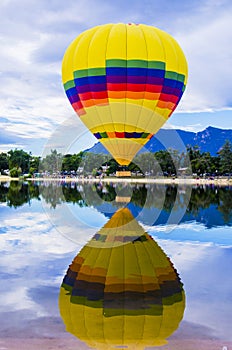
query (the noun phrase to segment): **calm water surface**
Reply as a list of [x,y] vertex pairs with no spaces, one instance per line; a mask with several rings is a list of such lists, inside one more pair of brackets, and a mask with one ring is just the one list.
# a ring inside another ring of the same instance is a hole
[[0,243],[1,247],[0,264],[1,283],[0,288],[0,339],[22,338],[33,339],[65,339],[77,349],[109,349],[118,348],[141,349],[161,348],[172,349],[197,349],[190,341],[216,341],[221,346],[214,349],[229,348],[232,341],[231,326],[232,302],[232,191],[232,187],[143,185],[132,186],[106,184],[50,183],[26,183],[13,182],[0,184]]

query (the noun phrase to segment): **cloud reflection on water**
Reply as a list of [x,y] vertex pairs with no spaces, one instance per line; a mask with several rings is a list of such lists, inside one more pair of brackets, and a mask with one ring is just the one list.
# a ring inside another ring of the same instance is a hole
[[[60,285],[66,270],[73,258],[94,232],[93,228],[88,230],[82,225],[76,225],[76,233],[79,237],[79,244],[72,242],[60,234],[48,219],[41,202],[33,198],[29,204],[24,204],[16,209],[8,207],[3,203],[0,208],[0,247],[1,251],[0,260],[0,273],[1,277],[0,296],[2,302],[0,306],[0,333],[1,337],[18,335],[22,332],[31,335],[36,333],[42,337],[50,335],[56,337],[66,336],[59,314],[57,303]],[[178,225],[168,236],[161,230],[163,226],[145,227],[173,262],[184,283],[187,300],[184,320],[179,329],[169,340],[170,344],[175,337],[185,337],[189,329],[199,325],[207,338],[210,334],[216,337],[220,337],[224,340],[231,340],[230,317],[232,310],[231,298],[232,292],[232,278],[230,270],[232,256],[231,251],[232,242],[230,226],[223,226],[206,229],[204,225],[192,221]],[[95,210],[85,208],[85,215],[95,215]],[[101,215],[102,225],[108,220]],[[62,205],[57,209],[48,210],[62,210]],[[195,337],[201,336],[199,330]]]

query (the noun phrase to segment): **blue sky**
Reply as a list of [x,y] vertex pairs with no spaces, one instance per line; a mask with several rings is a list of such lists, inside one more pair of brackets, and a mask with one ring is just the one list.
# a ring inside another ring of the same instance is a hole
[[7,151],[13,148],[22,148],[35,154],[42,154],[44,147],[54,135],[54,132],[65,124],[66,138],[70,140],[68,129],[82,130],[81,135],[77,135],[77,142],[84,148],[94,143],[96,139],[87,133],[83,134],[83,130],[65,95],[61,81],[61,62],[65,50],[72,40],[81,32],[93,26],[106,23],[128,22],[143,23],[156,26],[168,32],[175,37],[183,49],[187,58],[189,67],[189,79],[186,91],[179,106],[165,127],[172,127],[195,131],[200,131],[210,125],[221,128],[232,128],[232,99],[231,95],[232,85],[231,72],[232,60],[232,33],[231,29],[232,17],[232,2],[228,0],[195,0],[191,1],[175,0],[129,0],[125,1],[81,0],[49,0],[1,0],[0,5],[0,39],[1,43],[0,60],[0,151]]

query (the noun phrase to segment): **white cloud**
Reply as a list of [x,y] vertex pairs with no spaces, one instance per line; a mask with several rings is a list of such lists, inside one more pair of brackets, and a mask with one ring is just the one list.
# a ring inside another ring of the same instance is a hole
[[[9,259],[11,262],[10,266],[15,269],[30,265],[31,263],[30,259],[36,260],[38,257],[42,258],[42,255],[53,254],[65,254],[77,249],[77,245],[68,240],[59,234],[47,217],[46,213],[36,213],[36,215],[30,211],[25,211],[19,215],[6,217],[1,222],[1,226],[7,228],[7,232],[0,235],[0,249],[9,255]],[[26,249],[28,253],[24,259],[18,259],[24,250]],[[0,257],[0,265],[2,262],[2,258],[6,263],[6,257],[2,255]],[[18,262],[12,265],[12,261]],[[15,244],[17,248],[15,251]]]
[[28,294],[28,289],[24,286],[20,286],[17,290],[17,297],[16,299],[16,294],[14,289],[4,294],[4,304],[1,304],[1,312],[6,312],[10,310],[8,309],[12,309],[15,311],[23,310],[27,309],[35,309],[36,305],[29,297]]
[[[16,145],[25,145],[27,150],[41,147],[41,138],[45,142],[56,126],[74,113],[64,93],[61,81],[61,61],[66,48],[76,35],[92,26],[109,22],[130,22],[145,23],[158,26],[174,35],[184,49],[189,63],[189,83],[182,102],[176,111],[216,110],[231,107],[230,93],[231,87],[230,70],[232,53],[230,24],[232,19],[231,3],[227,1],[193,1],[189,2],[175,1],[167,1],[161,5],[159,1],[118,1],[109,3],[99,0],[88,1],[88,7],[85,0],[78,1],[68,0],[64,3],[55,1],[15,0],[5,0],[0,3],[1,19],[1,34],[0,39],[1,49],[0,60],[1,72],[0,101],[0,117],[6,117],[9,121],[4,127],[22,139]],[[6,148],[6,143],[2,141],[1,150]],[[12,146],[10,141],[7,145]]]
[[[230,92],[232,87],[232,74],[230,70],[232,62],[232,48],[231,44],[232,38],[231,26],[232,16],[232,11],[228,9],[224,9],[216,14],[214,18],[209,20],[205,15],[205,21],[198,26],[191,28],[186,34],[182,33],[179,38],[187,58],[189,66],[189,79],[186,91],[183,98],[183,102],[180,110],[189,111],[206,111],[222,109],[226,109],[231,106],[231,96]],[[192,21],[197,21],[197,18],[192,18]]]
[[[184,242],[168,240],[160,239],[155,239],[165,252],[170,258],[179,273],[186,272],[190,270],[197,264],[203,262],[207,255],[210,247],[212,247],[212,243],[208,243],[190,242]],[[189,258],[191,255],[191,259]]]

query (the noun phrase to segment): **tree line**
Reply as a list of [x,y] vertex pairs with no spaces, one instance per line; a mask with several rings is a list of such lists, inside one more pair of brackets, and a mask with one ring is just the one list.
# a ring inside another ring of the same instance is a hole
[[[29,176],[33,176],[38,173],[45,173],[51,175],[81,175],[85,176],[89,175],[93,176],[110,175],[114,175],[116,171],[122,169],[113,158],[108,154],[99,154],[83,151],[76,154],[67,154],[63,155],[55,150],[51,150],[51,153],[42,158],[31,154],[23,150],[15,149],[5,153],[0,153],[0,170],[1,174],[9,174],[13,177],[17,177],[25,174]],[[139,153],[127,167],[133,174],[149,176],[155,176],[159,175],[172,176],[183,174],[189,175],[194,174],[198,176],[207,175],[211,176],[222,175],[231,175],[232,171],[232,146],[231,142],[227,140],[215,157],[208,152],[201,152],[198,146],[188,146],[185,153],[174,149],[162,150],[155,152]]]
[[[191,193],[190,199],[184,194],[177,191],[177,186],[173,185],[166,185],[165,187],[158,185],[149,185],[149,192],[144,184],[131,187],[130,185],[117,184],[116,191],[114,186],[106,184],[104,186],[99,183],[91,185],[84,183],[80,189],[78,183],[73,184],[67,183],[43,183],[39,185],[33,182],[28,182],[11,181],[9,186],[4,183],[0,183],[0,203],[5,203],[10,207],[18,208],[33,200],[41,201],[42,197],[51,208],[55,208],[63,203],[68,202],[81,207],[90,205],[101,211],[102,199],[115,207],[115,211],[122,206],[115,200],[120,190],[124,193],[130,194],[132,207],[141,208],[156,208],[170,214],[176,203],[176,211],[186,206],[187,210],[181,222],[189,221],[194,218],[202,223],[209,225],[209,217],[212,217],[215,206],[221,215],[220,225],[227,224],[232,226],[232,211],[231,190],[229,186],[221,187],[201,186],[193,187]],[[157,223],[164,224],[167,217],[162,215]]]

